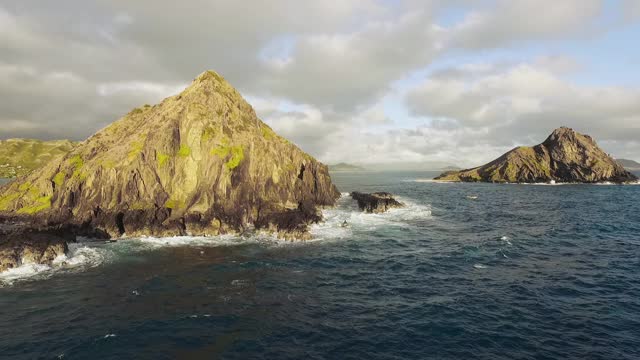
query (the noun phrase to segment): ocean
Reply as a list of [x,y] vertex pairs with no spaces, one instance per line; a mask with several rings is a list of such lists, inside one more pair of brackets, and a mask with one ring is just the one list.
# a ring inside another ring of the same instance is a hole
[[[59,358],[68,359],[303,359],[640,359],[640,186],[559,185],[555,186],[433,183],[434,172],[363,172],[332,174],[342,193],[384,191],[394,193],[407,206],[381,215],[361,214],[347,195],[342,197],[337,208],[324,210],[326,222],[313,227],[312,241],[291,243],[264,236],[201,238],[134,239],[106,244],[85,239],[71,246],[71,254],[52,266],[26,266],[0,274],[0,358],[15,359]],[[346,220],[350,227],[339,226]]]

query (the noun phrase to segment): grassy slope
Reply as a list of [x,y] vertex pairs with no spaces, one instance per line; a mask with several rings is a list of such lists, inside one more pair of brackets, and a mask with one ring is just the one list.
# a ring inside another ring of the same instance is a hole
[[67,140],[51,141],[45,141],[25,139],[10,139],[8,140],[0,141],[0,178],[12,178],[24,175],[44,165],[54,158],[70,151],[76,143]]

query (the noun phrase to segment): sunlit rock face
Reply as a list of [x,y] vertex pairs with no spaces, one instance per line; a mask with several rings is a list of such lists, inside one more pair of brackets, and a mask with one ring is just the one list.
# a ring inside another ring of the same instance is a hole
[[519,147],[509,152],[497,159],[487,164],[477,168],[459,171],[447,172],[439,176],[436,180],[471,182],[507,182],[516,183],[559,182],[570,183],[574,182],[585,183],[611,182],[620,183],[636,181],[637,177],[630,173],[620,164],[603,151],[590,136],[581,134],[569,128],[563,127],[554,131],[542,144],[532,147]]
[[64,228],[76,234],[110,238],[130,236],[214,235],[259,229],[275,232],[286,238],[305,238],[308,224],[320,220],[319,207],[333,205],[340,194],[330,180],[327,167],[275,133],[257,117],[253,109],[234,88],[215,72],[209,71],[197,77],[190,86],[177,96],[172,96],[153,106],[147,105],[136,109],[77,146],[66,155],[31,174],[0,189],[0,214],[6,218],[22,218],[40,226]]

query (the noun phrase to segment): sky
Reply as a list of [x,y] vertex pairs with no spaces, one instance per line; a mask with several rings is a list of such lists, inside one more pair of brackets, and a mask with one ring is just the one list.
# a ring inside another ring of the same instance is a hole
[[16,1],[0,0],[0,139],[20,137],[83,140],[136,107],[179,93],[199,74],[210,69],[222,74],[252,104],[261,119],[309,153],[327,163],[347,162],[366,166],[432,168],[449,165],[471,167],[487,162],[516,146],[540,144],[556,127],[568,126],[593,136],[606,151],[619,158],[640,159],[640,0],[274,0],[256,1],[188,0],[98,0]]

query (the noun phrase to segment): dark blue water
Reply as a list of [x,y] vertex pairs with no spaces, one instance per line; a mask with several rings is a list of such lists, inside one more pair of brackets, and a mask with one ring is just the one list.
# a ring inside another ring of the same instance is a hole
[[[409,208],[381,216],[357,214],[349,200],[342,200],[339,209],[327,211],[328,222],[314,229],[315,241],[302,244],[286,244],[258,238],[184,239],[146,239],[107,244],[83,243],[74,247],[67,265],[0,277],[5,284],[0,289],[0,357],[15,359],[52,358],[60,356],[66,359],[158,359],[187,358],[262,359],[634,359],[640,358],[640,186],[443,184],[410,181],[434,176],[427,173],[341,173],[333,176],[342,191],[389,191],[399,195]],[[347,219],[352,227],[345,229],[337,225]]]

